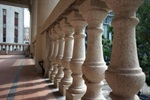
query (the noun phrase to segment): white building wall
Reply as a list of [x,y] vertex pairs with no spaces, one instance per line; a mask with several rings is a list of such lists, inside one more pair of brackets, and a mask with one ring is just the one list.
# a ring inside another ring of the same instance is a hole
[[2,31],[3,25],[1,24],[3,23],[2,19],[3,21],[2,16],[2,9],[0,4],[0,42],[1,44],[3,40],[3,36]]
[[15,27],[14,22],[15,16],[15,12],[17,12],[19,16],[18,17],[18,43],[23,43],[23,37],[24,21],[24,8],[21,8],[12,6],[4,5],[0,5],[0,27],[1,25],[0,30],[0,42],[3,42],[3,9],[6,9],[6,43],[14,43],[14,31]]

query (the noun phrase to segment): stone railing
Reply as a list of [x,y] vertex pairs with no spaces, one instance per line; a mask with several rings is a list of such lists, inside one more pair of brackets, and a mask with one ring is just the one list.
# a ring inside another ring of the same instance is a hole
[[[66,96],[66,100],[106,100],[107,98],[102,95],[104,95],[101,88],[103,85],[103,81],[105,78],[112,90],[109,96],[110,96],[112,100],[139,100],[138,96],[136,95],[143,85],[145,80],[145,76],[141,69],[139,65],[137,54],[136,42],[135,37],[135,28],[139,20],[136,17],[136,11],[141,4],[142,4],[143,0],[60,0],[56,7],[48,18],[43,26],[41,32],[41,36],[39,36],[43,38],[35,41],[42,41],[44,45],[42,49],[42,55],[45,55],[43,60],[44,62],[45,74],[49,74],[50,79],[59,90],[61,94]],[[103,30],[101,26],[103,22],[107,15],[111,11],[115,12],[114,17],[112,24],[114,30],[113,45],[111,59],[109,67],[107,68],[103,57],[102,34]],[[87,32],[88,36],[87,44],[87,51],[85,54],[85,40],[84,40],[86,36],[85,32],[85,28],[88,24]]]
[[0,55],[23,55],[28,51],[29,45],[25,44],[9,43],[0,43]]

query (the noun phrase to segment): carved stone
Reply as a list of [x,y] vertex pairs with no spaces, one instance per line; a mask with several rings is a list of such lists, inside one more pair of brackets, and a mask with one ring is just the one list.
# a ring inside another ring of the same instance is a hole
[[81,98],[84,94],[86,90],[86,85],[85,87],[84,81],[82,77],[83,73],[82,75],[82,65],[85,59],[85,35],[86,37],[85,32],[85,27],[87,24],[83,18],[82,17],[77,10],[75,10],[71,12],[68,17],[68,22],[74,27],[75,33],[73,36],[74,36],[74,45],[73,56],[70,63],[70,66],[72,73],[73,82],[67,91],[66,95],[66,99],[69,100],[77,100],[81,99]]
[[138,23],[138,19],[136,17],[136,11],[143,1],[144,0],[106,0],[108,5],[114,12],[114,18],[112,24],[112,25],[114,29],[113,48],[112,49],[111,61],[107,71],[106,72],[106,79],[109,85],[112,88],[112,92],[110,94],[111,99],[114,100],[139,100],[139,97],[136,95],[143,85],[145,81],[145,76],[141,69],[139,65],[137,54],[136,40],[135,35],[135,28]]
[[74,39],[72,35],[73,35],[74,31],[73,27],[68,23],[66,18],[64,18],[61,22],[61,27],[63,31],[65,34],[65,44],[64,55],[62,60],[62,64],[64,68],[63,70],[64,72],[64,76],[61,81],[59,85],[59,90],[62,95],[66,95],[66,88],[67,90],[70,85],[71,85],[72,81],[71,73],[72,73],[70,69],[70,61],[72,57],[74,43]]
[[107,68],[107,67],[103,58],[102,40],[102,33],[103,31],[101,25],[103,20],[104,20],[108,13],[109,9],[105,3],[104,1],[100,0],[86,0],[80,7],[80,12],[85,20],[87,21],[88,25],[87,34],[88,32],[88,45],[87,49],[86,58],[82,68],[83,73],[83,77],[87,86],[87,90],[85,94],[82,98],[82,100],[105,100],[105,98],[102,94],[101,89],[102,85],[101,83],[102,81],[105,77],[104,73]]

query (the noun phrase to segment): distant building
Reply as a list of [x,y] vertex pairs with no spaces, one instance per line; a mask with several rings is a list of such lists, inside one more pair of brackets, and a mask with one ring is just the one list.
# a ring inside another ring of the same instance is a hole
[[24,34],[23,36],[24,30],[23,32],[24,28],[24,8],[17,7],[5,5],[0,4],[0,43],[24,43],[24,38],[23,40]]
[[103,31],[105,38],[112,40],[112,33],[110,33],[108,32],[108,28],[111,24],[113,17],[113,15],[111,11],[107,16],[103,22],[102,28],[103,26]]
[[24,30],[24,44],[29,44],[30,40],[30,28],[29,27],[25,27]]

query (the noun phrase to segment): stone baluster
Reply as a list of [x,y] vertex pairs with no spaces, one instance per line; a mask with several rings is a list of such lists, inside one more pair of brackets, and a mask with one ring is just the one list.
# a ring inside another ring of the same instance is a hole
[[60,81],[63,77],[64,76],[62,64],[62,59],[64,52],[65,41],[64,38],[64,33],[63,33],[61,28],[59,23],[58,25],[57,23],[56,31],[59,36],[60,37],[58,41],[59,41],[59,48],[57,58],[58,63],[57,61],[58,65],[58,74],[57,72],[55,79],[54,84],[58,89],[59,87],[59,83]]
[[21,51],[21,45],[19,45],[19,51]]
[[50,41],[49,34],[49,30],[47,30],[45,35],[47,36],[45,37],[46,39],[45,43],[46,42],[45,52],[45,56],[44,60],[45,58],[44,63],[45,70],[44,77],[47,78],[48,78],[49,74],[50,63],[49,59],[50,53],[51,52],[50,49]]
[[10,51],[11,47],[10,49],[11,45],[8,45],[8,49],[7,53],[9,54],[11,50]]
[[1,51],[3,51],[3,43],[1,46]]
[[8,51],[10,51],[10,46],[12,45],[8,45]]
[[23,45],[22,50],[23,51],[25,51],[25,45]]
[[0,43],[0,51],[2,51],[2,45]]
[[63,31],[65,34],[65,44],[64,55],[62,60],[62,64],[64,68],[63,70],[64,72],[64,77],[62,78],[60,83],[59,84],[59,91],[61,94],[62,95],[66,95],[66,91],[71,84],[72,82],[71,72],[72,73],[70,69],[70,61],[72,57],[73,50],[74,40],[73,36],[74,30],[72,26],[68,23],[66,18],[64,18],[61,23],[61,27]]
[[21,45],[21,51],[23,51],[22,48],[23,50],[23,45]]
[[53,35],[52,32],[52,28],[49,32],[50,44],[50,48],[49,61],[50,65],[49,70],[49,79],[52,80],[51,77],[51,76],[53,69],[53,64],[52,57],[53,59],[54,50],[55,46],[54,48],[55,44],[55,41],[53,40],[55,40]]
[[57,65],[58,66],[56,57],[58,53],[59,45],[58,37],[59,39],[59,37],[54,28],[53,27],[53,32],[54,40],[55,44],[54,42],[55,46],[54,47],[53,59],[52,57],[53,65],[53,70],[51,76],[51,80],[54,84],[54,79],[58,71]]
[[74,45],[73,56],[71,60],[70,67],[71,68],[73,81],[71,86],[69,88],[66,93],[66,96],[67,100],[80,100],[83,95],[84,95],[86,90],[86,85],[85,87],[84,81],[82,77],[83,73],[82,75],[82,65],[85,59],[85,35],[86,37],[85,32],[85,27],[87,24],[83,18],[82,17],[77,10],[73,10],[69,15],[68,18],[68,22],[70,22],[70,24],[74,27],[75,33],[73,36],[74,36]]
[[12,45],[12,51],[14,51],[14,45]]
[[7,45],[6,44],[4,45],[5,51],[6,53],[7,50]]
[[16,51],[18,51],[18,45],[16,43],[15,47],[16,45]]
[[109,9],[105,3],[104,1],[100,0],[86,0],[80,7],[80,11],[85,20],[87,21],[88,25],[87,34],[88,32],[88,44],[86,56],[86,59],[83,65],[82,69],[83,73],[83,77],[87,86],[87,90],[85,94],[82,98],[82,100],[105,100],[105,98],[102,94],[101,90],[102,84],[101,85],[103,78],[104,80],[105,75],[104,74],[107,67],[104,60],[103,56],[102,41],[102,33],[103,31],[101,26],[103,21],[107,15],[109,10]]
[[106,0],[106,1],[108,5],[114,12],[114,18],[112,24],[112,25],[114,29],[113,48],[112,49],[111,61],[107,71],[106,72],[106,79],[109,85],[112,89],[112,91],[110,94],[111,99],[114,100],[139,100],[139,97],[136,95],[143,85],[145,81],[145,76],[141,69],[139,65],[137,53],[136,41],[135,34],[135,28],[138,23],[139,20],[136,17],[136,11],[140,5],[141,5],[144,0]]
[[20,45],[18,45],[18,51],[20,51]]

